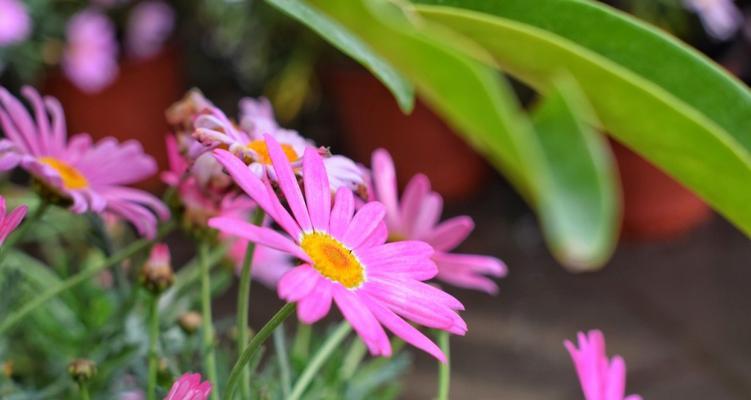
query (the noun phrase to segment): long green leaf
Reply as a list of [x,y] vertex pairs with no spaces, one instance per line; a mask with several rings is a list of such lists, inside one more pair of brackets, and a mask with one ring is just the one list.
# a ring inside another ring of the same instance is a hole
[[533,122],[545,155],[547,173],[553,178],[548,180],[550,186],[541,200],[540,211],[546,221],[544,228],[553,252],[568,265],[581,270],[601,265],[610,257],[617,239],[620,202],[617,185],[617,176],[609,146],[602,136],[582,120],[593,120],[592,110],[574,80],[566,76],[561,76],[543,101],[534,111]]
[[[550,140],[549,147],[562,146],[570,150],[577,163],[566,167],[548,164],[567,159],[559,155],[547,154],[531,126],[522,113],[507,84],[492,66],[492,58],[481,48],[449,31],[422,24],[413,24],[400,8],[386,2],[340,1],[321,1],[319,6],[359,35],[412,81],[428,103],[461,132],[502,171],[506,174],[537,208],[552,248],[562,263],[580,269],[587,269],[601,265],[611,253],[615,239],[617,208],[611,182],[603,182],[612,171],[603,152],[603,146],[599,146],[573,121],[568,127],[573,129]],[[587,215],[586,220],[572,221],[573,217]],[[565,111],[574,112],[567,102]]]
[[[751,235],[751,191],[746,189],[751,179],[751,156],[738,140],[715,121],[662,87],[598,54],[569,40],[533,26],[486,14],[449,7],[435,6],[417,6],[419,13],[430,21],[451,28],[482,45],[493,54],[498,65],[510,73],[544,92],[549,90],[555,77],[565,70],[576,78],[605,128],[619,140],[640,153],[696,192],[745,232]],[[652,54],[651,59],[656,64],[661,62],[663,54]],[[708,87],[696,92],[697,96],[712,92],[714,88]],[[751,120],[747,120],[747,134],[751,133]]]
[[411,112],[414,106],[414,90],[410,83],[388,63],[377,55],[364,43],[346,29],[337,23],[303,2],[294,0],[265,0],[270,4],[305,25],[324,38],[332,45],[358,62],[366,68],[384,84],[394,95],[402,111],[406,113]]

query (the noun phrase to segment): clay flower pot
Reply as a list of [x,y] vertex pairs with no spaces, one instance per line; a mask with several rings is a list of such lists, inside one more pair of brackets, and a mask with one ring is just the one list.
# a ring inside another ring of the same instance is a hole
[[637,154],[615,141],[611,141],[621,178],[623,201],[622,235],[627,239],[670,239],[691,230],[710,218],[712,213],[709,207],[699,198],[680,184]]
[[[132,139],[138,140],[146,151],[157,160],[160,169],[165,169],[167,165],[164,137],[169,129],[164,116],[164,111],[181,96],[184,90],[184,81],[180,59],[177,51],[173,48],[167,48],[150,59],[136,61],[128,60],[121,62],[118,76],[114,82],[100,92],[93,94],[84,93],[75,86],[58,71],[51,73],[45,84],[45,92],[60,99],[65,111],[69,134],[84,132],[91,134],[97,140],[111,135],[121,141]],[[140,185],[150,189],[157,189],[161,183],[156,173],[152,178]]]
[[333,67],[324,74],[323,79],[328,93],[332,99],[335,111],[344,134],[343,143],[349,155],[359,162],[369,164],[373,150],[382,147],[388,150],[394,159],[400,183],[405,184],[414,174],[423,173],[429,177],[434,190],[450,200],[467,198],[480,189],[488,180],[491,170],[483,158],[476,153],[454,132],[421,102],[417,101],[414,111],[408,116],[402,113],[393,97],[382,84],[365,71],[353,68]]

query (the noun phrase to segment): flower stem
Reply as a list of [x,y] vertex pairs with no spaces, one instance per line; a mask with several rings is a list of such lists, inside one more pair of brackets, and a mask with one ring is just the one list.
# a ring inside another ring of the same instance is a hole
[[32,225],[42,218],[42,217],[49,208],[50,204],[47,200],[41,200],[39,204],[31,215],[27,217],[20,227],[8,237],[4,244],[0,248],[0,266],[3,266],[2,262],[10,249],[14,247],[26,234]]
[[[348,381],[353,376],[366,353],[367,349],[363,342],[360,340],[355,339],[352,342],[348,351],[343,359],[339,374],[341,381]],[[395,355],[396,350],[392,351]]]
[[293,343],[292,352],[292,359],[296,362],[304,360],[308,357],[308,352],[312,328],[310,325],[304,324],[298,321],[296,335]]
[[[237,353],[238,357],[243,352],[247,345],[248,341],[248,321],[250,290],[252,277],[252,263],[255,247],[255,243],[249,241],[246,247],[246,251],[242,266],[238,292],[237,311]],[[242,380],[240,388],[242,398],[246,399],[250,398],[250,370],[248,366],[245,366],[242,371]],[[260,225],[264,217],[264,213],[260,208],[253,214],[252,223],[255,225]]]
[[201,242],[198,248],[201,272],[201,299],[203,319],[203,327],[202,331],[203,337],[203,346],[204,362],[206,370],[206,374],[214,389],[211,392],[211,400],[219,400],[218,380],[215,355],[215,339],[212,316],[211,292],[210,279],[210,264],[208,258],[209,249],[207,242]]
[[104,270],[120,263],[135,254],[149,247],[159,240],[175,228],[174,223],[170,222],[162,226],[157,236],[153,239],[141,239],[134,242],[109,258],[104,262],[98,266],[83,270],[43,292],[26,303],[19,309],[7,316],[0,324],[0,335],[42,305],[59,294],[76,286],[94,277]]
[[438,331],[438,340],[441,351],[446,355],[446,363],[439,363],[439,383],[437,400],[449,400],[450,376],[450,352],[449,333],[445,331]]
[[238,381],[241,377],[243,368],[277,327],[295,311],[296,307],[295,303],[288,303],[281,307],[277,312],[258,332],[251,340],[245,350],[241,353],[231,371],[226,388],[227,399],[232,399],[233,394]]
[[333,333],[329,335],[324,343],[308,364],[296,382],[288,399],[289,400],[296,400],[300,399],[308,385],[324,363],[339,346],[351,331],[351,327],[347,321],[342,321]]
[[149,339],[148,362],[147,400],[156,400],[156,388],[158,361],[157,345],[158,341],[159,331],[158,301],[159,297],[158,295],[152,295],[149,304],[150,311],[149,322]]
[[82,381],[79,385],[79,389],[81,397],[81,400],[90,400],[90,396],[88,387],[88,383]]
[[283,325],[280,325],[273,333],[274,346],[279,366],[283,399],[289,397],[291,385],[291,372],[286,348],[287,350]]

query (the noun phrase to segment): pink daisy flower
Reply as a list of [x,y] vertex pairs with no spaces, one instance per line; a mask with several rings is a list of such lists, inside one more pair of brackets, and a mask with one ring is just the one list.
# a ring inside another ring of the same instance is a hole
[[586,334],[582,332],[578,332],[578,349],[571,341],[565,340],[564,344],[572,357],[582,388],[585,400],[641,400],[642,396],[636,395],[625,396],[626,372],[625,361],[618,355],[609,360],[607,356],[604,336],[600,330],[593,330]]
[[[305,149],[314,145],[311,141],[301,136],[298,132],[279,127],[274,118],[270,103],[264,97],[258,100],[247,98],[240,101],[241,117],[241,126],[237,126],[224,115],[219,109],[215,108],[211,112],[198,117],[195,124],[197,129],[192,136],[209,149],[220,147],[227,149],[245,162],[250,170],[259,177],[268,175],[275,179],[264,136],[269,134],[280,144],[287,159],[297,166]],[[355,162],[341,155],[330,155],[326,149],[319,150],[327,155],[323,159],[332,192],[341,187],[346,187],[359,193],[365,186],[364,175]]]
[[117,55],[118,51],[114,25],[103,13],[89,9],[80,12],[71,18],[67,27],[67,43],[62,62],[62,68],[68,78],[81,90],[88,93],[95,93],[100,91],[110,84],[116,78],[118,71],[118,64]]
[[432,258],[438,268],[438,279],[456,286],[484,291],[494,295],[498,290],[497,286],[487,275],[498,278],[507,275],[507,269],[504,263],[497,258],[479,255],[451,253],[467,237],[474,227],[473,220],[467,216],[460,216],[438,223],[442,212],[443,201],[440,195],[431,191],[429,179],[421,174],[414,176],[407,185],[399,203],[397,196],[397,184],[393,161],[386,150],[380,149],[374,152],[372,159],[372,178],[374,189],[372,193],[376,199],[385,205],[387,226],[392,240],[407,239],[425,241],[436,250]]
[[20,101],[12,96],[6,89],[0,87],[0,123],[7,138],[0,140],[0,170],[9,170],[18,164],[51,189],[72,201],[71,211],[78,213],[92,212],[99,213],[110,212],[132,223],[140,234],[153,238],[156,232],[157,218],[166,219],[169,215],[167,208],[154,196],[146,192],[124,186],[143,180],[157,171],[156,162],[145,153],[137,141],[118,142],[112,138],[107,138],[92,144],[92,138],[86,134],[76,134],[68,140],[62,107],[56,99],[51,97],[42,98],[34,89],[25,86],[23,93],[33,106],[35,117],[31,116]]
[[383,219],[385,212],[383,205],[377,202],[366,203],[355,214],[354,197],[350,190],[342,188],[337,191],[333,203],[328,180],[321,157],[315,149],[309,148],[304,152],[303,165],[304,197],[292,167],[279,143],[270,136],[266,136],[266,143],[279,186],[292,214],[285,209],[268,180],[262,181],[248,170],[245,164],[228,151],[214,150],[218,159],[238,184],[283,230],[286,235],[265,227],[258,227],[241,220],[230,218],[214,218],[208,223],[223,232],[283,251],[301,260],[303,264],[287,272],[278,283],[278,294],[288,302],[297,302],[297,315],[302,322],[312,324],[328,314],[333,299],[343,315],[363,340],[372,354],[390,356],[391,349],[384,326],[405,341],[445,362],[445,356],[435,344],[403,318],[428,327],[463,335],[468,328],[456,311],[464,308],[458,300],[438,289],[423,282],[435,276],[437,270],[430,258],[434,250],[425,242],[407,241],[385,244],[387,233]]
[[23,2],[16,0],[0,0],[0,47],[11,45],[25,40],[31,32],[31,19]]
[[201,375],[197,373],[186,373],[179,378],[173,385],[164,400],[207,400],[212,390],[212,384],[208,381],[201,382]]
[[0,245],[2,245],[11,232],[15,230],[22,221],[27,213],[28,209],[27,205],[21,205],[9,213],[7,213],[6,202],[4,197],[0,196]]
[[174,28],[175,22],[175,13],[171,6],[163,1],[157,0],[148,0],[137,4],[129,15],[126,33],[126,42],[128,53],[132,56],[139,59],[146,59],[152,57],[158,53]]

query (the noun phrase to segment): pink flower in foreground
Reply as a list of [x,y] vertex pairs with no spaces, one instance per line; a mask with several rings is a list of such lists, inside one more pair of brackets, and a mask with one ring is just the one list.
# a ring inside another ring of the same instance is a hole
[[145,153],[137,141],[119,143],[113,138],[106,138],[94,144],[88,134],[73,135],[68,141],[62,107],[56,99],[51,97],[42,98],[34,89],[25,86],[23,93],[33,106],[35,117],[31,116],[20,101],[12,96],[6,89],[0,87],[0,124],[6,136],[0,143],[0,170],[7,170],[19,165],[25,169],[51,189],[72,201],[71,211],[78,213],[93,212],[97,213],[110,212],[132,223],[141,234],[152,238],[156,232],[157,218],[166,219],[169,215],[167,208],[154,196],[146,192],[125,186],[143,180],[156,172],[157,168],[155,161]]
[[24,3],[18,0],[0,0],[0,47],[6,46],[20,42],[26,39],[30,33],[31,29],[31,21]]
[[578,348],[571,342],[567,340],[563,342],[572,357],[581,385],[585,400],[642,400],[641,396],[635,395],[625,396],[626,372],[625,361],[618,355],[609,360],[606,353],[605,339],[601,331],[593,330],[586,334],[582,332],[578,332]]
[[117,45],[114,26],[110,20],[102,13],[89,9],[80,12],[71,18],[67,27],[67,43],[62,62],[62,68],[68,78],[80,89],[85,92],[94,93],[101,91],[114,80],[118,72]]
[[17,228],[27,213],[28,209],[26,205],[21,205],[9,213],[7,213],[6,202],[4,197],[0,196],[0,245],[2,245],[10,233]]
[[175,20],[175,15],[174,11],[170,5],[160,0],[149,0],[137,4],[131,12],[128,21],[126,36],[127,49],[130,55],[139,59],[144,59],[152,57],[158,53],[174,28]]
[[337,191],[333,204],[328,179],[321,157],[313,147],[305,150],[302,164],[304,188],[304,198],[292,167],[278,142],[266,135],[266,143],[277,181],[292,214],[285,209],[268,180],[262,181],[248,170],[245,164],[228,151],[215,149],[215,155],[241,188],[282,228],[286,235],[265,227],[259,227],[234,218],[213,218],[208,224],[222,231],[290,254],[302,260],[303,264],[286,273],[279,282],[278,291],[281,298],[298,304],[297,312],[300,321],[311,324],[328,314],[333,299],[344,316],[363,340],[373,355],[391,355],[391,347],[383,326],[407,342],[429,353],[444,362],[446,357],[435,344],[403,318],[428,327],[463,335],[468,327],[456,311],[464,308],[453,296],[423,282],[436,276],[437,270],[430,257],[434,251],[427,243],[416,241],[405,241],[385,244],[387,232],[383,219],[385,212],[383,205],[377,202],[366,203],[355,214],[354,195],[349,189],[342,188]]
[[210,381],[201,382],[201,375],[197,373],[186,373],[179,378],[173,385],[164,400],[206,400],[210,395],[212,388]]
[[405,239],[425,241],[435,249],[433,260],[438,268],[438,279],[460,287],[481,290],[494,295],[498,290],[497,284],[485,276],[502,277],[508,273],[504,263],[494,257],[478,255],[449,253],[467,237],[474,227],[472,219],[467,216],[460,216],[438,223],[442,212],[442,199],[440,195],[431,191],[429,179],[421,174],[413,177],[405,189],[400,202],[397,196],[397,185],[393,161],[387,151],[380,149],[374,152],[372,159],[374,193],[375,199],[383,203],[386,209],[386,221],[391,238],[395,240]]

